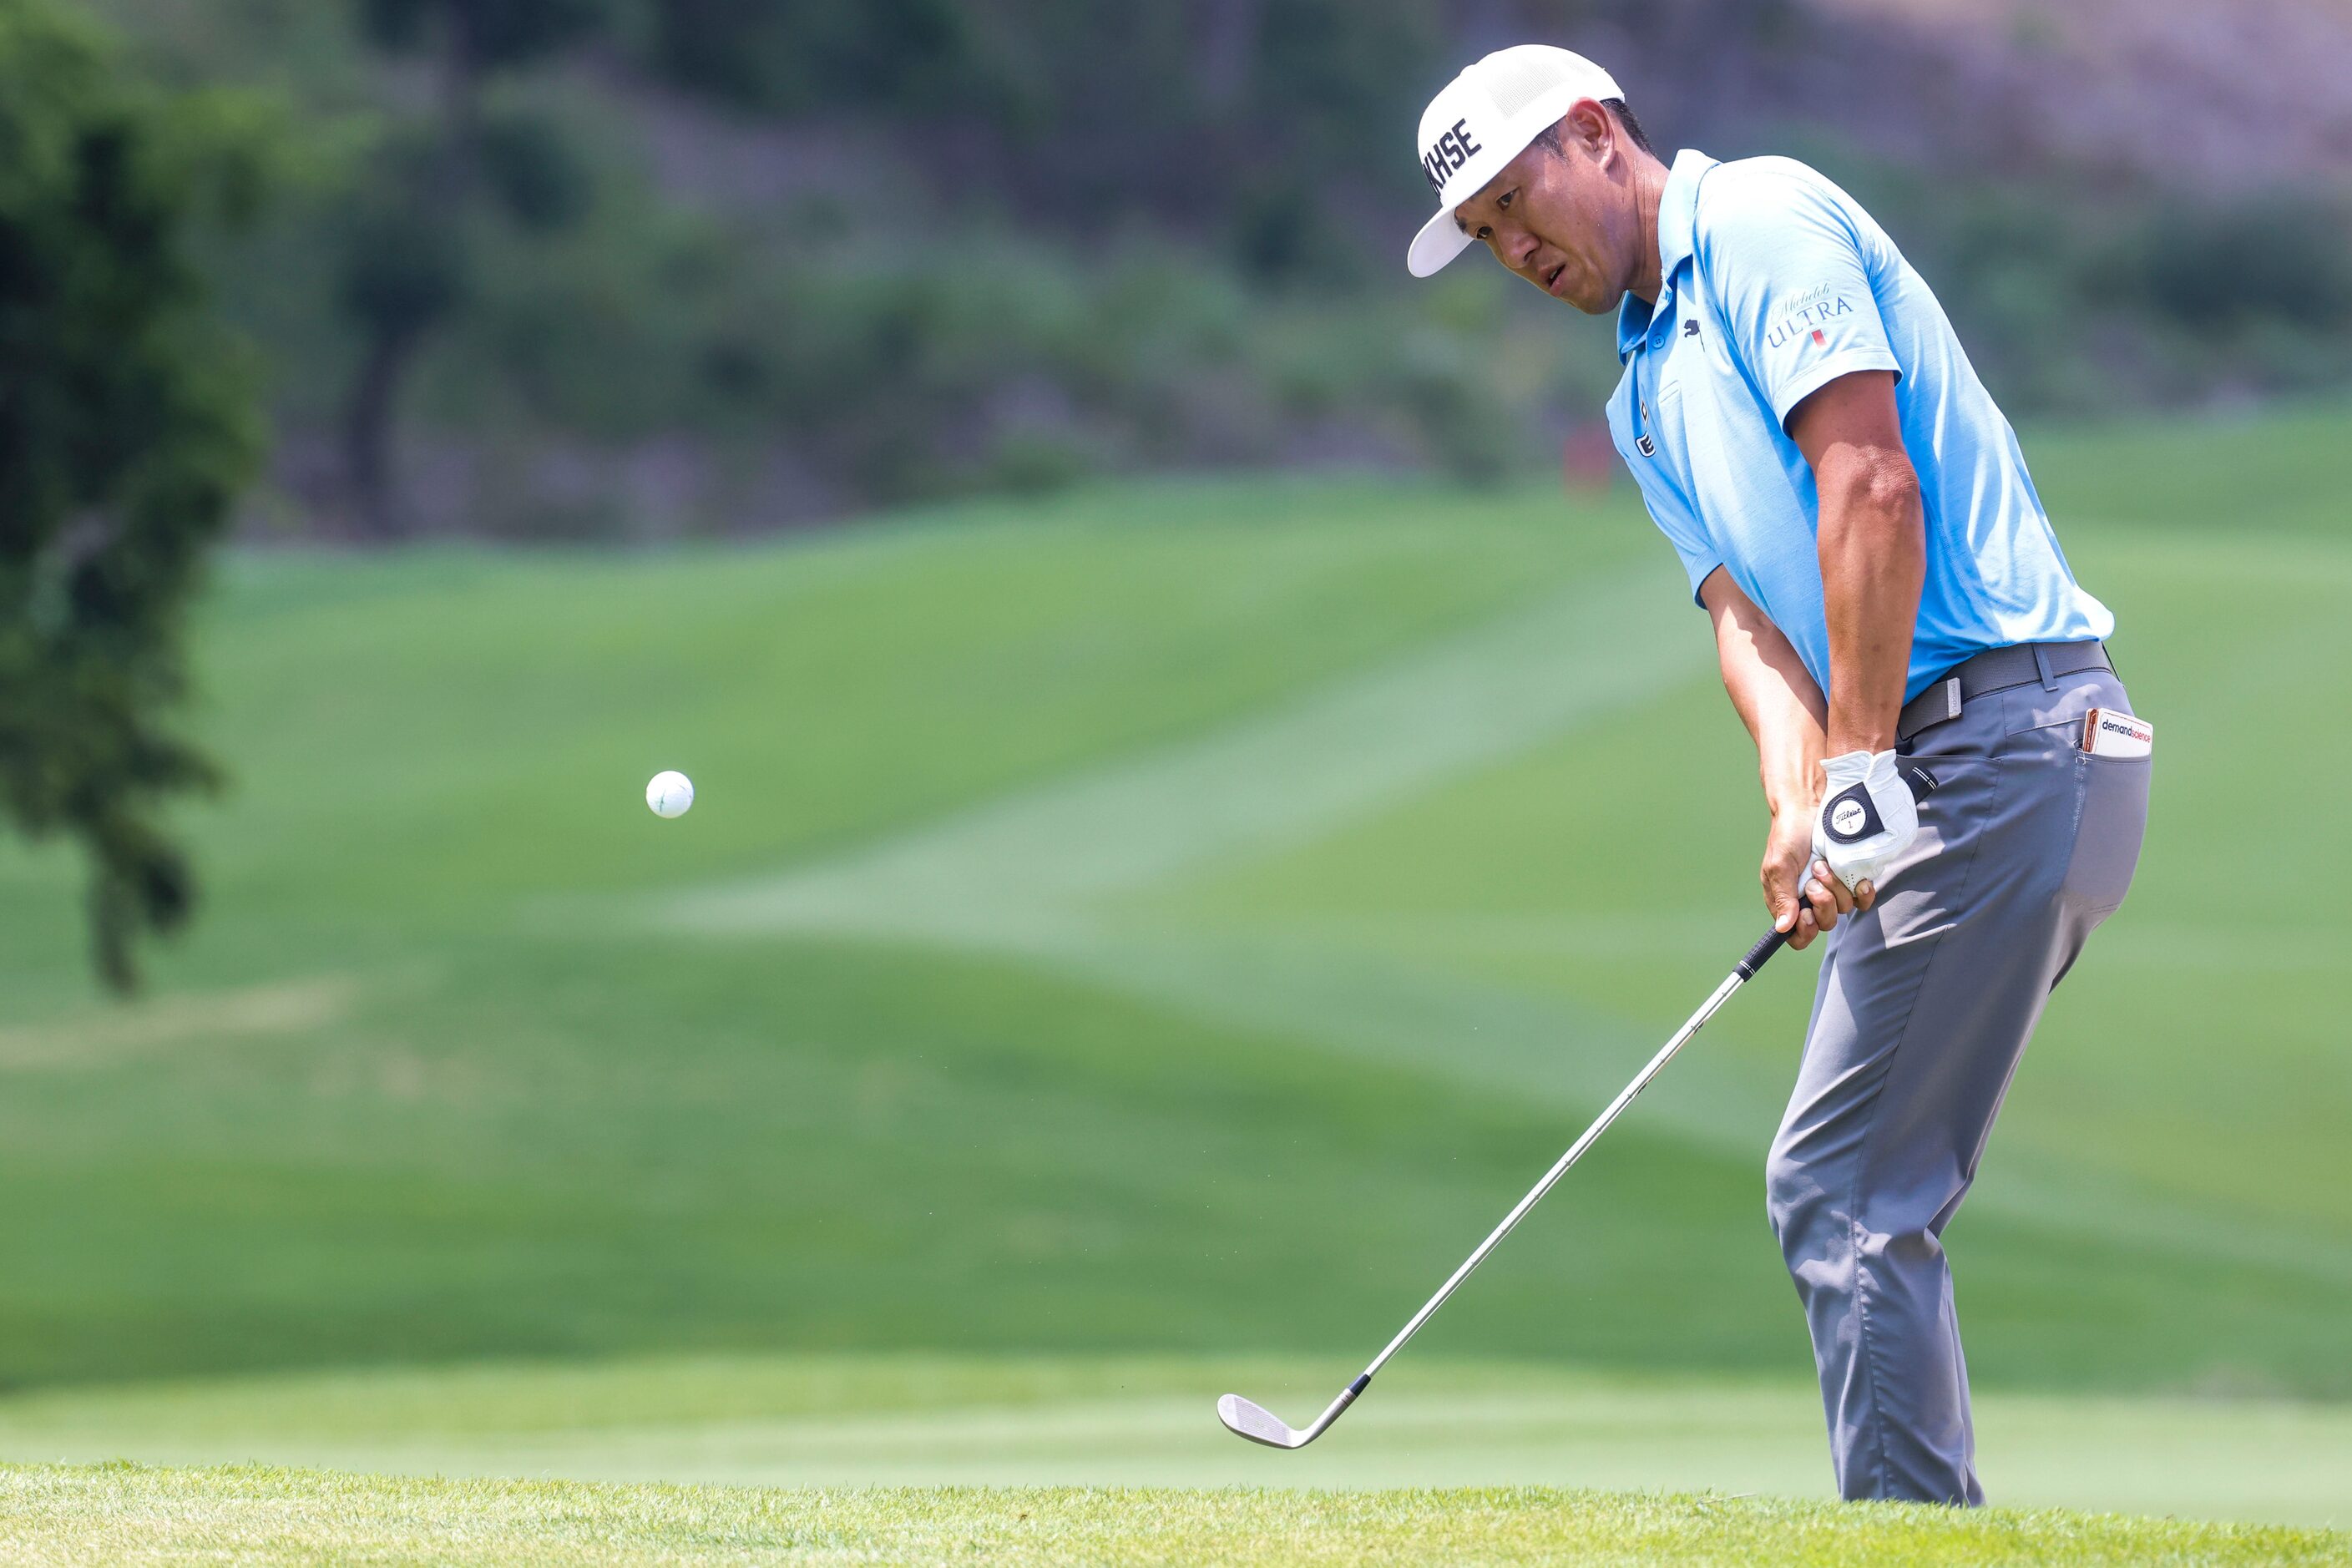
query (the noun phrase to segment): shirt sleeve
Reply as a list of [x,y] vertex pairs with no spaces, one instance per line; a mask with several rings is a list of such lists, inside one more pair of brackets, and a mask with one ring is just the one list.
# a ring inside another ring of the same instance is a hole
[[1708,575],[1724,563],[1724,558],[1696,521],[1669,487],[1654,479],[1636,467],[1633,471],[1652,520],[1674,547],[1685,570],[1695,603],[1699,603],[1698,589]]
[[1694,237],[1734,349],[1781,426],[1804,397],[1841,376],[1861,371],[1901,371],[1877,308],[1858,233],[1834,192],[1793,166],[1785,170],[1750,165],[1718,166],[1702,184]]

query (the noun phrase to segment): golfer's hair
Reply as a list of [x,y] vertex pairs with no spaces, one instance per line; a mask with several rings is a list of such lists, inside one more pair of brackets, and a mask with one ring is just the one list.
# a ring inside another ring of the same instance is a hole
[[[1610,99],[1602,101],[1602,106],[1615,117],[1633,143],[1643,151],[1655,156],[1654,152],[1637,119],[1622,99]],[[1538,135],[1537,141],[1556,154],[1565,151],[1559,125],[1556,123]]]

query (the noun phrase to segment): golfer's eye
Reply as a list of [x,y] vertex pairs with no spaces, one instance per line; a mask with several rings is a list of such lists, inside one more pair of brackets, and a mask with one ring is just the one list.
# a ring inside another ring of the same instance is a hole
[[1489,226],[1482,226],[1475,232],[1474,238],[1481,242],[1491,242],[1493,229]]
[[1498,210],[1507,210],[1511,206],[1517,193],[1516,189],[1504,193],[1497,200]]

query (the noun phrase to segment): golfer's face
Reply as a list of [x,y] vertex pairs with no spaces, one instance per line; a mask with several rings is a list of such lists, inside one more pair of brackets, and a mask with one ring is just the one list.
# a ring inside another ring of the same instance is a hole
[[1613,186],[1575,143],[1558,154],[1538,142],[1527,149],[1475,195],[1454,209],[1456,223],[1490,249],[1505,267],[1552,296],[1594,315],[1616,309],[1632,274],[1614,241]]

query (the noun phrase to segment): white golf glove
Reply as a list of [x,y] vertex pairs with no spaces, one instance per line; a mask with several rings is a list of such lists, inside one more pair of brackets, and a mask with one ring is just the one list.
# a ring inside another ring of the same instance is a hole
[[1814,826],[1814,853],[1849,889],[1877,880],[1885,867],[1911,844],[1918,826],[1916,800],[1899,770],[1896,753],[1891,750],[1875,753],[1857,751],[1823,760],[1827,789]]

